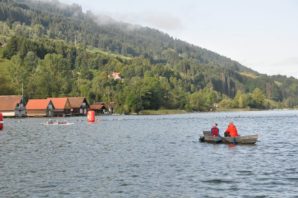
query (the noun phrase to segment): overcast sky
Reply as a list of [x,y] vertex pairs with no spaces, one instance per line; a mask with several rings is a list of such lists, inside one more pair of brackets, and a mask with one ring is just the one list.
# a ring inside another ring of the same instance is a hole
[[237,61],[244,65],[253,69],[259,72],[271,75],[276,74],[281,74],[298,78],[298,1],[294,0],[204,0],[153,0],[149,1],[131,0],[59,0],[62,2],[69,4],[75,3],[81,5],[84,11],[91,10],[94,14],[107,15],[117,20],[134,24],[155,28],[167,33],[172,36],[196,45],[213,51]]

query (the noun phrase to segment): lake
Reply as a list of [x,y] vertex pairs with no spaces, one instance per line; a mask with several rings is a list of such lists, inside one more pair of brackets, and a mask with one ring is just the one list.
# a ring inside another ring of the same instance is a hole
[[[75,124],[67,126],[45,126],[46,118],[5,119],[4,130],[0,132],[0,197],[293,197],[298,196],[298,111],[261,111],[257,112],[199,113],[176,115],[148,116],[98,116],[94,124],[87,123],[86,117],[59,118]],[[240,135],[259,134],[259,140],[255,146],[213,144],[201,143],[197,140],[203,130],[209,130],[213,122],[218,122],[221,135],[230,121],[233,121],[237,127]]]

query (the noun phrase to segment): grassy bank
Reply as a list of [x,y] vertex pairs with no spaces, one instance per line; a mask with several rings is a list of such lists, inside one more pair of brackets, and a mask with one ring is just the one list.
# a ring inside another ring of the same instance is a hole
[[246,111],[250,111],[261,110],[259,109],[245,108],[219,108],[215,110],[217,111],[215,112],[237,112]]
[[159,115],[174,114],[183,114],[188,112],[184,110],[179,110],[165,109],[161,109],[159,110],[145,110],[140,112],[139,114],[142,115]]
[[[181,114],[190,113],[190,112],[185,110],[181,110],[175,109],[177,110],[169,109],[162,109],[158,110],[145,110],[140,112],[139,115],[159,115],[176,114]],[[246,108],[217,108],[215,112],[237,112],[254,111],[259,111],[276,110],[283,110],[283,108],[271,109],[264,109]],[[290,109],[285,109],[288,110],[298,110],[294,108]],[[199,113],[198,111],[197,113]]]

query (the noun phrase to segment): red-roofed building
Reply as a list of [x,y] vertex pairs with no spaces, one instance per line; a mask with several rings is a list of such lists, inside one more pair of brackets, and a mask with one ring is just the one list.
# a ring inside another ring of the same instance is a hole
[[57,116],[64,116],[62,117],[69,115],[71,115],[71,106],[69,101],[67,97],[63,97],[65,98],[47,98],[51,100],[55,108],[54,111],[54,115]]
[[119,72],[113,72],[110,77],[114,79],[115,80],[121,80],[122,78],[121,77],[121,73]]
[[89,107],[89,105],[86,99],[87,98],[81,97],[68,97],[69,103],[70,101],[71,110],[71,114],[74,115],[86,115],[88,111]]
[[34,117],[50,117],[54,116],[54,110],[55,108],[51,100],[49,99],[30,99],[27,103],[26,108],[27,112],[27,116]]
[[24,103],[23,98],[22,96],[12,95],[8,95],[10,96],[0,96],[0,111],[3,115],[5,117],[22,117],[26,115],[25,107]]

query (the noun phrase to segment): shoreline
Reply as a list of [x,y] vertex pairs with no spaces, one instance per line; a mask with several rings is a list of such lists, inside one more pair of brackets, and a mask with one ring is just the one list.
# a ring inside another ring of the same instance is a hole
[[238,108],[236,109],[218,109],[214,111],[196,111],[178,110],[165,109],[157,110],[146,110],[142,111],[138,114],[127,114],[130,115],[165,115],[178,114],[197,113],[209,113],[232,112],[242,112],[261,111],[283,111],[290,110],[288,111],[298,110],[297,108],[289,109],[290,108],[278,109],[261,109],[243,108]]
[[[218,109],[215,111],[191,111],[175,109],[170,109],[150,110],[144,110],[138,113],[124,114],[116,114],[118,113],[106,115],[108,114],[96,115],[97,116],[121,116],[125,115],[129,116],[132,115],[136,116],[141,115],[139,116],[146,115],[173,115],[177,114],[177,115],[181,114],[202,113],[218,113],[239,112],[243,112],[262,111],[293,111],[298,110],[297,108],[289,109],[290,108],[278,109],[252,109],[245,108],[241,109]],[[88,117],[84,115],[75,115],[77,116],[53,117],[37,117],[39,116],[33,117],[26,116],[20,117],[3,117],[6,119],[26,119],[35,118],[42,119],[46,118],[51,119],[63,119],[73,117]]]

